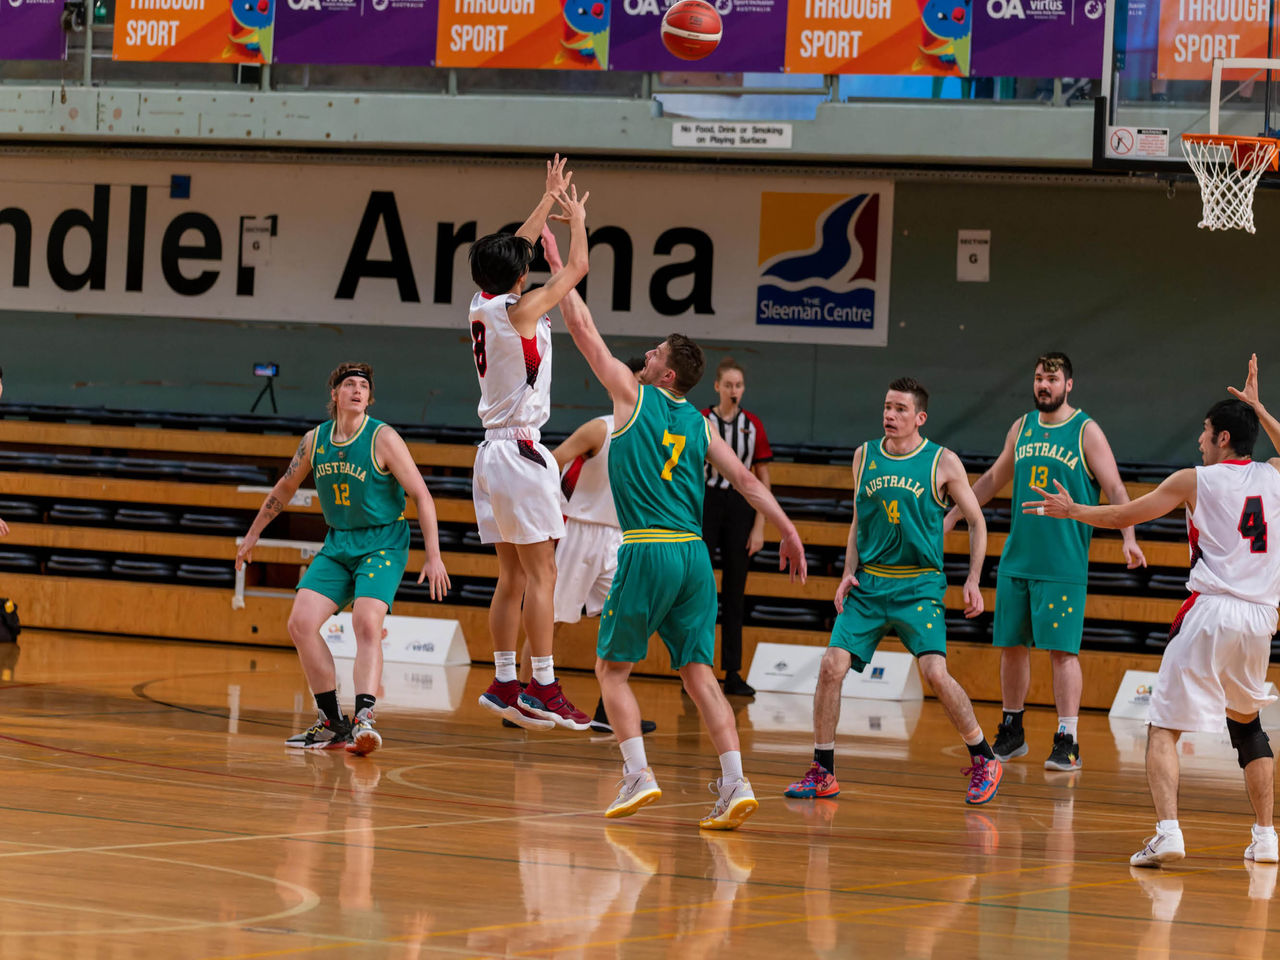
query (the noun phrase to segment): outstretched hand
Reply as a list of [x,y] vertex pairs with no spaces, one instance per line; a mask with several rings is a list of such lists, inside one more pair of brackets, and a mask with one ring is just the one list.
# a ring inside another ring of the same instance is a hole
[[1248,404],[1256,410],[1262,406],[1259,398],[1258,383],[1257,356],[1255,352],[1250,358],[1246,380],[1243,389],[1238,389],[1231,386],[1227,387],[1228,392],[1238,399]]
[[567,162],[567,157],[563,158],[556,152],[553,160],[547,162],[546,185],[546,193],[554,195],[568,187],[573,175],[571,171],[566,173],[564,169]]
[[588,190],[579,198],[576,185],[569,185],[567,189],[562,189],[553,193],[555,200],[560,207],[561,213],[551,215],[547,219],[571,224],[575,222],[584,223],[586,218],[585,206],[590,194]]
[[1023,504],[1022,509],[1023,514],[1033,514],[1063,519],[1070,517],[1070,510],[1075,504],[1070,495],[1058,480],[1054,479],[1054,483],[1058,493],[1050,493],[1044,488],[1033,486],[1032,489],[1042,497],[1041,501],[1028,501]]
[[429,582],[429,594],[432,600],[443,601],[451,588],[451,583],[442,559],[438,557],[433,560],[428,558],[424,563],[416,583],[422,584],[425,580]]
[[807,560],[802,543],[798,535],[794,532],[781,538],[779,546],[779,571],[789,569],[791,582],[798,580],[803,584],[807,579]]

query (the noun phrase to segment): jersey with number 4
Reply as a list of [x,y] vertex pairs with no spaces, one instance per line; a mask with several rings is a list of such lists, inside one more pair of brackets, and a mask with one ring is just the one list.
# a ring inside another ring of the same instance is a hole
[[855,479],[855,521],[857,525],[857,545],[860,566],[873,574],[892,577],[911,577],[943,569],[943,520],[949,506],[937,489],[937,470],[944,447],[925,439],[908,454],[896,455],[887,452],[882,441],[863,443],[860,469]]
[[665,532],[676,531],[690,534],[693,540],[701,537],[704,489],[703,466],[710,441],[710,426],[692,403],[657,386],[641,385],[634,410],[625,425],[612,434],[608,464],[610,485],[620,526],[631,542],[646,533],[658,539]]
[[540,428],[548,419],[550,410],[551,354],[552,345],[549,318],[545,315],[538,320],[534,337],[527,339],[521,337],[509,319],[508,308],[520,299],[515,293],[496,296],[477,291],[470,303],[469,319],[473,357],[481,391],[478,414],[485,428]]
[[1280,542],[1272,543],[1268,537],[1268,518],[1280,518],[1280,473],[1268,463],[1239,459],[1196,468],[1196,508],[1186,516],[1192,564],[1186,586],[1193,592],[1230,595],[1244,600],[1274,607],[1280,604]]

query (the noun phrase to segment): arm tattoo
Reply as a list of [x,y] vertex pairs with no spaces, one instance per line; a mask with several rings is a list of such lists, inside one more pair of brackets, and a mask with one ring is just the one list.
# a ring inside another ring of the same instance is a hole
[[306,450],[306,438],[304,437],[294,454],[288,467],[285,472],[284,477],[289,478],[295,475],[301,467]]
[[284,504],[277,498],[273,495],[269,495],[264,504],[262,510],[268,517],[273,518],[279,514],[284,508]]

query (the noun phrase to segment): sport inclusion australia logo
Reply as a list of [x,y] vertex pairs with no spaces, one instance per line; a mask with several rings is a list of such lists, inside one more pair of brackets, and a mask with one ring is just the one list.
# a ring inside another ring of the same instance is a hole
[[872,330],[874,323],[876,299],[880,193],[872,192],[854,195],[763,192],[761,203],[759,257],[761,274],[757,289],[757,324]]

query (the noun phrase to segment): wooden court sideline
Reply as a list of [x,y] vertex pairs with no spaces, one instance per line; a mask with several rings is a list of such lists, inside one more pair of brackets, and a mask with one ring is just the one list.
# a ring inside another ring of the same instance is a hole
[[[490,677],[483,667],[418,680],[432,709],[383,705],[378,718],[387,748],[371,758],[285,749],[283,738],[312,721],[312,704],[294,655],[286,650],[151,641],[27,630],[16,648],[0,645],[0,692],[9,721],[0,735],[4,830],[1,834],[0,953],[1,958],[164,958],[681,957],[1272,957],[1280,954],[1280,916],[1271,913],[1277,870],[1241,860],[1251,820],[1234,757],[1206,737],[1185,745],[1181,816],[1189,858],[1171,870],[1131,872],[1126,859],[1154,826],[1142,771],[1142,731],[1092,712],[1080,719],[1084,770],[1060,775],[1042,769],[1054,719],[1047,710],[1028,713],[1030,756],[1011,762],[999,797],[980,809],[962,803],[966,759],[937,702],[909,705],[847,701],[837,751],[838,801],[786,801],[780,791],[806,767],[812,744],[805,698],[764,695],[737,703],[745,763],[762,808],[738,833],[707,834],[695,822],[714,800],[706,785],[719,771],[692,707],[674,681],[639,681],[644,714],[659,722],[648,751],[665,796],[633,819],[610,822],[600,815],[616,790],[620,766],[613,740],[596,735],[503,729],[475,704]],[[593,677],[569,673],[565,691],[588,710],[597,696]],[[998,708],[980,703],[979,719],[993,733]]]

